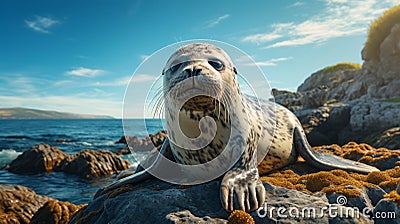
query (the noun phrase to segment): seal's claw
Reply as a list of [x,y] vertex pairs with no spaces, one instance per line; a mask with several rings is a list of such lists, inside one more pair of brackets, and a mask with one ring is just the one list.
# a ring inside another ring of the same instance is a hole
[[221,188],[221,200],[224,208],[229,211],[233,211],[235,209],[239,209],[248,212],[258,209],[261,204],[264,203],[265,197],[265,189],[261,182],[257,173],[236,169],[228,172],[224,177],[222,181]]

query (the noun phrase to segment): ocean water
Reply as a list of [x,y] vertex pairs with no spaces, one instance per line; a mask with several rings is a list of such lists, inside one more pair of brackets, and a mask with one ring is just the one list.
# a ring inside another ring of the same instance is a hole
[[[34,145],[43,143],[58,147],[65,153],[74,154],[84,149],[90,149],[99,150],[103,149],[115,152],[124,147],[126,145],[114,143],[124,135],[124,128],[127,135],[135,135],[141,138],[146,136],[150,133],[155,133],[163,128],[159,120],[153,120],[133,119],[123,122],[119,119],[78,119],[74,120],[66,119],[42,119],[40,120],[0,120],[0,168],[8,164],[23,152],[29,149]],[[112,175],[87,180],[68,174],[57,172],[46,173],[31,175],[22,175],[10,173],[4,169],[0,171],[0,184],[9,184],[26,186],[34,190],[37,194],[49,196],[61,201],[68,201],[76,204],[80,204],[89,202],[98,188],[112,182],[116,175]],[[127,155],[123,158],[130,160],[134,165],[136,161],[133,156]],[[66,142],[57,142],[56,139],[64,139]]]

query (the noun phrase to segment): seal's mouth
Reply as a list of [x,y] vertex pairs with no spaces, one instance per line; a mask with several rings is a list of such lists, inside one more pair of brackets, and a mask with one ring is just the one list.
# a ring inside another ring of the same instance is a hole
[[216,105],[216,99],[215,99],[212,97],[200,95],[201,96],[196,96],[186,101],[182,107],[182,109],[196,111],[207,111],[214,110]]

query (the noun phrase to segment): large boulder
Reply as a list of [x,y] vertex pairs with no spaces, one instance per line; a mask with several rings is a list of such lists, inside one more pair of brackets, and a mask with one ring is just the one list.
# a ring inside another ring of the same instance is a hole
[[[338,144],[343,144],[350,141],[366,142],[378,147],[386,147],[392,149],[398,148],[398,142],[389,132],[385,132],[388,129],[400,126],[400,103],[388,102],[376,99],[358,99],[342,103],[333,103],[313,109],[299,109],[294,112],[299,119],[307,135],[307,137],[311,145]],[[382,138],[387,140],[379,140],[375,138],[382,136],[382,132],[384,132]],[[376,143],[378,140],[380,144]],[[395,136],[396,131],[393,135]]]
[[87,205],[75,205],[68,202],[62,202],[54,200],[50,200],[40,208],[31,219],[30,224],[67,224],[75,213],[80,209]]
[[130,166],[129,161],[122,159],[115,153],[104,150],[83,150],[74,155],[65,154],[56,147],[45,144],[41,144],[32,147],[32,148],[26,151],[15,159],[11,164],[6,167],[10,172],[21,174],[30,174],[54,171],[74,174],[84,178],[90,178],[105,175],[113,174],[129,168]]
[[82,150],[75,155],[68,158],[62,161],[59,167],[56,168],[56,171],[60,171],[77,175],[84,178],[89,178],[112,174],[117,173],[130,167],[130,163],[126,160],[122,159],[115,153],[104,150]]
[[0,184],[0,224],[17,223],[28,224],[35,213],[51,198],[44,196],[37,195],[34,191],[28,188],[23,186],[17,186]]
[[396,127],[400,126],[400,103],[385,102],[380,100],[374,99],[363,99],[361,100],[356,100],[348,103],[352,106],[351,110],[350,119],[351,130],[356,132],[360,132],[369,133],[380,131],[384,131],[390,128]]
[[[368,145],[361,145],[354,143],[350,143],[342,147],[333,145],[313,149],[382,167],[386,171],[374,172],[367,175],[346,172],[341,170],[321,171],[306,164],[301,160],[281,170],[272,172],[260,178],[266,189],[266,203],[257,211],[250,213],[256,223],[273,223],[277,222],[290,223],[311,223],[315,222],[330,223],[372,223],[369,214],[361,214],[363,210],[373,211],[377,205],[377,211],[381,210],[383,201],[394,200],[386,194],[395,190],[400,180],[399,154],[390,150],[373,148]],[[221,208],[220,195],[220,178],[207,183],[191,186],[174,185],[157,180],[148,181],[134,185],[127,184],[107,193],[101,193],[72,219],[70,223],[128,223],[134,221],[140,223],[226,223],[230,214]],[[306,214],[294,217],[277,215],[278,207],[287,213],[288,209],[308,212],[313,208],[318,212],[316,216]],[[337,211],[347,211],[354,216],[329,216],[327,208],[335,207]],[[391,159],[397,157],[397,162],[387,162]],[[384,167],[384,163],[391,165]],[[324,216],[318,216],[323,212]]]
[[34,145],[31,149],[26,151],[17,157],[10,165],[6,167],[10,172],[22,174],[29,173],[33,174],[36,173],[48,172],[53,170],[53,167],[58,166],[62,160],[68,157],[68,155],[64,154],[61,150],[56,147],[45,144],[41,144],[39,145]]

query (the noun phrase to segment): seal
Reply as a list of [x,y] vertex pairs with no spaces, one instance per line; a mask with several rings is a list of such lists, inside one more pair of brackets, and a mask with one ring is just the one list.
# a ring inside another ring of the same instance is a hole
[[[99,191],[95,197],[125,184],[137,183],[152,177],[151,171],[157,169],[162,155],[171,160],[181,164],[192,165],[207,164],[225,153],[224,149],[232,153],[228,155],[239,155],[236,160],[227,156],[217,162],[217,167],[225,161],[232,164],[221,179],[221,201],[224,208],[229,211],[236,209],[251,211],[258,209],[265,201],[265,189],[260,179],[260,175],[276,170],[296,161],[299,155],[309,164],[323,170],[341,169],[352,172],[367,173],[379,170],[375,167],[312,150],[308,142],[304,131],[298,119],[291,111],[273,102],[261,100],[241,93],[237,77],[238,72],[229,56],[219,47],[205,43],[194,43],[182,47],[172,54],[163,70],[163,88],[166,120],[168,129],[168,137],[160,149],[160,154],[150,161],[147,169],[139,168],[135,174],[119,180]],[[185,137],[198,140],[195,146],[186,145]],[[211,117],[216,123],[203,121],[203,117]],[[197,90],[201,90],[198,94],[190,98],[185,96],[194,94]],[[211,169],[219,168],[212,165]],[[238,130],[233,133],[232,129]],[[214,137],[208,141],[210,136]]]

